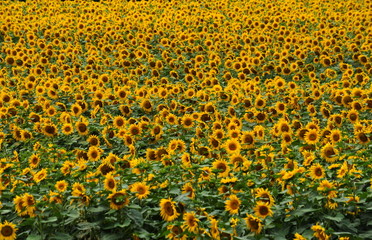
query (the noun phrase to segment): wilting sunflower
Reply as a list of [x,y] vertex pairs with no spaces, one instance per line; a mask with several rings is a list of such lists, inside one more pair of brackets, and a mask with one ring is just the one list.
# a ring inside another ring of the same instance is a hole
[[117,185],[116,182],[115,178],[113,177],[111,172],[107,174],[106,174],[104,182],[104,189],[110,191],[115,192],[116,190]]
[[64,192],[66,191],[68,186],[68,182],[64,180],[60,180],[62,181],[57,181],[57,183],[55,185],[56,190],[59,192]]
[[236,214],[238,214],[241,202],[239,198],[235,195],[230,195],[229,199],[225,201],[225,210],[229,212],[231,215]]
[[241,148],[241,146],[237,139],[232,138],[230,139],[229,139],[225,142],[224,147],[227,153],[233,154],[234,153],[239,153]]
[[15,240],[17,236],[16,233],[17,229],[15,224],[12,223],[5,220],[5,222],[0,224],[0,239],[5,240]]
[[304,136],[304,139],[307,144],[315,144],[319,141],[320,135],[317,129],[311,129],[307,131]]
[[317,163],[313,164],[310,168],[310,177],[312,177],[314,179],[320,179],[324,177],[325,176],[325,172],[323,168],[319,163]]
[[183,218],[184,222],[182,228],[187,231],[194,233],[197,233],[198,231],[198,222],[200,221],[196,216],[195,212],[191,211],[193,212],[188,212],[184,214]]
[[268,216],[272,216],[273,213],[270,207],[268,202],[258,201],[255,207],[254,206],[254,211],[256,216],[262,218],[266,218]]
[[137,182],[132,185],[130,189],[131,189],[131,192],[136,193],[136,197],[139,199],[147,198],[147,197],[150,193],[149,189],[151,188],[143,182]]
[[125,190],[121,190],[121,191],[111,193],[108,197],[109,200],[110,198],[110,208],[116,210],[118,210],[124,207],[129,204],[129,199],[127,195]]
[[179,215],[174,204],[176,203],[173,201],[169,198],[170,199],[161,199],[160,204],[160,214],[164,220],[169,222],[175,220]]
[[196,198],[195,197],[195,191],[191,183],[190,184],[189,182],[185,184],[182,188],[182,193],[185,194],[187,193],[188,194],[187,196],[192,199]]
[[326,145],[322,147],[321,152],[321,156],[328,162],[333,162],[338,159],[338,151],[332,144],[328,143]]
[[253,233],[258,234],[261,232],[262,228],[262,224],[260,219],[251,215],[247,215],[247,218],[245,218],[247,226],[251,232],[255,232]]

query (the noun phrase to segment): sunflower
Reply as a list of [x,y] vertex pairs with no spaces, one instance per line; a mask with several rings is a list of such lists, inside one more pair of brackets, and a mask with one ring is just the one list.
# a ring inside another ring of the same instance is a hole
[[174,204],[176,203],[173,201],[169,198],[170,199],[161,199],[160,204],[160,214],[161,216],[164,220],[169,222],[175,220],[179,215]]
[[63,124],[62,129],[62,133],[66,135],[68,135],[72,134],[74,129],[73,128],[72,124],[68,123],[64,123],[66,124]]
[[225,142],[225,143],[224,147],[227,153],[231,154],[238,153],[240,152],[241,146],[238,140],[233,138],[229,139]]
[[191,115],[185,114],[187,115],[184,115],[181,119],[181,123],[183,127],[188,129],[193,127],[194,123],[194,121]]
[[311,129],[307,131],[304,136],[304,139],[307,144],[316,144],[319,140],[320,136],[318,130],[316,129]]
[[194,199],[195,197],[195,191],[191,183],[186,183],[182,188],[182,193],[185,194],[189,194],[187,195],[190,199]]
[[72,196],[81,196],[85,194],[86,190],[86,189],[83,184],[77,182],[73,184],[72,189],[72,193],[71,191]]
[[338,151],[332,144],[328,143],[326,145],[322,147],[321,152],[321,156],[328,162],[333,162],[338,159]]
[[104,189],[109,191],[116,192],[117,183],[116,182],[115,178],[113,177],[111,172],[105,175],[104,185]]
[[101,151],[102,153],[101,149],[95,146],[91,146],[91,148],[90,146],[87,154],[88,160],[93,161],[97,161],[99,160],[101,156]]
[[44,125],[42,130],[45,135],[51,137],[56,136],[58,131],[57,128],[54,124],[50,123],[45,125]]
[[40,163],[40,156],[37,154],[32,154],[29,158],[28,160],[30,168],[36,168]]
[[330,135],[328,137],[333,144],[338,142],[342,140],[342,134],[340,130],[338,129],[333,129],[330,131]]
[[152,105],[151,101],[148,99],[144,99],[141,103],[141,107],[144,111],[149,112],[151,112],[153,108]]
[[118,129],[123,127],[124,126],[126,122],[124,117],[120,116],[116,116],[113,120],[113,124],[115,128],[119,128]]
[[91,145],[89,146],[94,146],[98,147],[100,144],[100,140],[98,136],[94,135],[90,135],[87,140],[87,142]]
[[324,177],[325,177],[325,172],[323,168],[319,163],[316,163],[312,165],[309,170],[310,170],[310,176],[314,179],[320,179]]
[[131,188],[131,192],[136,193],[136,197],[139,199],[147,198],[147,197],[150,193],[149,189],[151,188],[144,182],[138,182],[133,184],[132,184]]
[[22,196],[23,202],[23,206],[26,210],[28,216],[32,217],[36,216],[35,212],[36,208],[36,202],[34,196],[28,193],[26,193]]
[[262,224],[260,219],[251,215],[247,215],[247,217],[245,218],[247,226],[251,232],[255,232],[253,233],[258,234],[261,232],[262,228]]
[[68,182],[64,180],[60,180],[62,181],[57,181],[57,183],[55,185],[56,190],[59,192],[64,192],[66,191],[68,186]]
[[273,213],[268,202],[258,201],[256,205],[253,210],[254,210],[256,216],[262,218],[266,218],[268,216],[272,216]]
[[34,174],[33,178],[36,183],[38,183],[43,180],[47,177],[47,171],[45,168],[41,170],[35,174]]
[[369,143],[369,142],[371,138],[368,137],[365,132],[361,131],[357,131],[355,134],[356,139],[362,144],[365,144]]
[[71,115],[76,116],[80,116],[82,114],[83,110],[81,106],[77,103],[74,103],[71,107]]
[[240,205],[241,203],[240,199],[235,195],[230,195],[229,199],[225,201],[225,210],[229,212],[229,214],[233,215],[234,214],[238,214]]
[[255,190],[257,191],[256,192],[255,197],[259,199],[259,201],[266,203],[268,203],[268,206],[271,207],[274,203],[275,201],[271,194],[268,190],[268,189],[259,188]]
[[359,115],[358,111],[354,110],[356,109],[352,109],[350,110],[349,110],[347,114],[347,118],[348,118],[350,122],[354,123],[358,121],[359,119]]
[[108,196],[108,199],[110,199],[110,208],[116,210],[122,209],[124,207],[129,204],[129,199],[127,195],[125,190],[123,190],[116,192],[116,191],[112,193]]
[[230,171],[230,168],[227,162],[228,161],[222,160],[217,160],[213,162],[213,168],[217,170],[218,170],[218,176],[221,177],[227,177]]
[[80,122],[76,122],[75,126],[77,130],[80,135],[87,135],[89,131],[88,130],[88,124],[85,122],[78,121]]
[[17,229],[15,224],[12,223],[5,220],[5,222],[0,224],[0,239],[5,240],[15,240],[17,236],[16,233]]
[[131,124],[129,128],[129,134],[132,136],[136,136],[141,134],[142,130],[137,124]]
[[198,231],[198,222],[200,221],[196,216],[195,212],[191,211],[193,212],[188,212],[184,214],[183,218],[184,222],[182,228],[187,231],[194,233],[197,233]]

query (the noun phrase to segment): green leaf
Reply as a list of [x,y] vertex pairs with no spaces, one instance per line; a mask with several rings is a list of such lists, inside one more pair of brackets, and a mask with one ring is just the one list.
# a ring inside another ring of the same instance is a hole
[[359,237],[363,239],[372,239],[372,230],[370,230],[368,231],[358,235],[358,237]]
[[42,236],[34,234],[30,234],[27,238],[26,240],[42,240]]
[[135,209],[130,209],[128,212],[127,216],[133,221],[135,225],[139,226],[139,227],[143,225],[143,217],[141,212]]
[[78,229],[81,230],[89,230],[97,228],[99,228],[98,224],[94,222],[93,223],[89,222],[81,222],[77,224]]
[[55,236],[51,236],[50,239],[53,240],[72,240],[74,239],[73,236],[70,235],[65,233],[56,233],[56,235]]
[[42,219],[41,223],[50,223],[55,222],[59,219],[57,217],[53,216],[51,217],[47,218],[49,219],[43,220]]
[[324,217],[326,219],[338,222],[341,222],[345,217],[343,214],[339,213],[337,213],[336,216],[328,216],[328,215]]

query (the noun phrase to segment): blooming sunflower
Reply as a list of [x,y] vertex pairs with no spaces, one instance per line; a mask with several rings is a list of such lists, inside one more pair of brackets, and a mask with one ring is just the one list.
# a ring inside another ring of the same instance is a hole
[[333,162],[338,159],[338,151],[332,144],[328,143],[326,145],[322,147],[321,152],[321,156],[328,162]]
[[182,228],[189,232],[196,233],[198,232],[198,222],[200,221],[196,216],[195,212],[191,211],[193,212],[188,212],[184,214],[183,218],[184,222]]
[[116,210],[118,210],[124,207],[129,204],[129,199],[127,195],[125,190],[121,190],[121,191],[114,192],[109,195],[108,198],[109,200],[110,198],[110,208]]
[[0,239],[5,240],[15,240],[17,236],[16,233],[17,229],[15,224],[11,223],[12,222],[5,221],[5,222],[0,224]]
[[225,201],[225,210],[229,212],[231,215],[236,214],[238,214],[240,205],[241,203],[240,199],[235,195],[230,195],[229,199]]
[[325,176],[325,172],[322,166],[318,163],[314,164],[310,167],[310,176],[314,179],[320,179],[324,177]]
[[33,178],[36,183],[38,183],[43,180],[47,177],[47,171],[45,168],[43,169],[38,172],[34,174]]
[[268,216],[272,216],[273,213],[270,207],[268,202],[258,201],[255,207],[254,206],[254,211],[256,216],[262,218],[266,218]]
[[307,131],[304,136],[304,139],[307,144],[316,144],[319,140],[320,136],[317,129],[311,129]]
[[179,215],[174,204],[176,203],[173,201],[169,198],[170,199],[161,199],[160,204],[160,214],[164,220],[169,222],[175,220]]
[[257,191],[256,192],[255,197],[259,199],[259,201],[266,203],[268,203],[269,207],[271,207],[274,203],[275,201],[271,194],[268,190],[268,189],[259,188],[255,190]]
[[245,218],[247,226],[250,230],[250,231],[256,233],[254,234],[259,234],[262,230],[262,224],[260,219],[251,215],[247,215],[247,217]]
[[63,124],[62,129],[62,133],[66,135],[68,135],[72,134],[74,129],[73,128],[72,124],[68,123],[64,123],[66,124]]
[[64,180],[60,180],[62,181],[57,181],[57,183],[55,185],[56,190],[60,192],[64,192],[66,191],[68,186],[68,182]]
[[213,168],[219,171],[219,177],[227,177],[230,171],[230,168],[227,162],[228,161],[222,160],[217,160],[215,161],[214,161],[212,165],[213,165]]
[[224,146],[227,153],[231,154],[235,153],[239,153],[241,148],[241,146],[238,140],[233,138],[231,138],[226,141]]
[[77,122],[76,122],[75,126],[80,136],[81,135],[87,135],[89,131],[88,128],[88,124],[84,122],[79,122],[81,121]]
[[131,192],[136,193],[136,197],[139,199],[147,198],[147,197],[150,193],[149,189],[151,188],[143,182],[137,182],[132,185],[130,189],[131,189]]
[[116,186],[117,186],[115,178],[112,176],[112,172],[109,173],[105,175],[104,185],[104,189],[106,190],[115,192],[116,190]]
[[38,154],[32,154],[29,158],[29,160],[28,158],[30,168],[36,168],[39,164],[40,162],[40,158]]

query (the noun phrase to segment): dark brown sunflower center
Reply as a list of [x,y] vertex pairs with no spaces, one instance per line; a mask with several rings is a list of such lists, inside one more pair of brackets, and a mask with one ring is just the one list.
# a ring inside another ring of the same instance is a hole
[[6,226],[2,227],[1,231],[1,235],[5,237],[8,237],[12,235],[14,231],[12,227],[10,226]]

